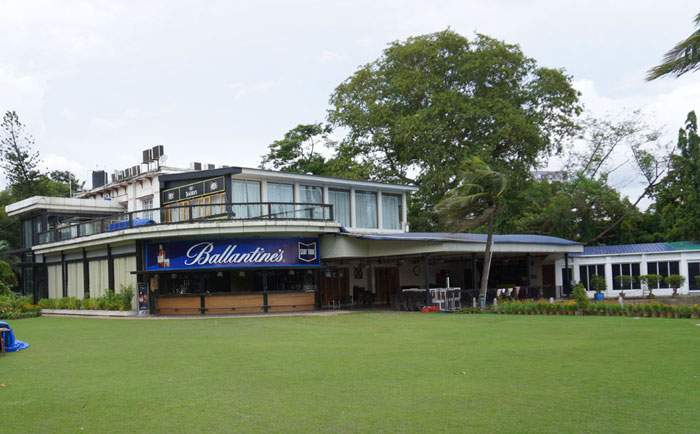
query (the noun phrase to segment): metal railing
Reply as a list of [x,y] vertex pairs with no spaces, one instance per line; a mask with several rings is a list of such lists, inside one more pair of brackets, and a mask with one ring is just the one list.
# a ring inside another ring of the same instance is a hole
[[206,221],[245,220],[295,220],[318,221],[334,221],[332,205],[326,204],[293,203],[283,202],[258,202],[256,203],[228,203],[185,205],[176,205],[130,212],[99,218],[73,224],[61,226],[38,233],[38,244],[43,244],[67,240],[90,235],[144,226],[168,224],[191,223]]

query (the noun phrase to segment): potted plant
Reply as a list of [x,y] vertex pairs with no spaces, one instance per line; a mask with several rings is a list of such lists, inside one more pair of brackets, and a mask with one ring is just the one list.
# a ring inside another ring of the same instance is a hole
[[638,280],[642,285],[642,291],[645,288],[649,290],[648,298],[654,298],[653,289],[657,287],[659,282],[663,280],[663,276],[656,274],[652,274],[648,275],[639,275]]
[[673,290],[672,296],[675,297],[679,295],[677,291],[685,282],[685,277],[680,275],[674,274],[667,277],[663,279],[664,283],[671,287]]
[[607,285],[605,277],[596,274],[590,277],[590,288],[596,292],[594,299],[597,300],[604,300],[604,296],[602,292],[607,290]]
[[627,289],[631,289],[633,283],[635,279],[633,276],[629,275],[618,275],[620,276],[615,276],[615,279],[618,284],[621,288],[622,290]]
[[700,307],[698,307],[698,304],[694,304],[690,309],[690,316],[691,318],[696,319],[700,318]]

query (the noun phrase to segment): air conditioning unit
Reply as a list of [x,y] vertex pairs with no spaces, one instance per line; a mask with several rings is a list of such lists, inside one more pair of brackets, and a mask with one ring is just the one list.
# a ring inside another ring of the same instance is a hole
[[202,163],[198,162],[193,162],[191,163],[190,164],[190,169],[193,170],[198,170],[196,171],[202,170]]
[[207,165],[206,164],[207,170],[211,170],[215,169],[215,165],[213,164],[208,164]]
[[153,150],[151,149],[147,149],[142,151],[143,159],[142,157],[142,162],[146,164],[152,161],[153,159]]
[[151,149],[152,153],[151,157],[152,157],[153,160],[158,160],[163,154],[164,156],[164,148],[162,145],[159,145],[155,146]]
[[141,174],[141,167],[139,166],[133,166],[132,169],[132,176],[137,176]]

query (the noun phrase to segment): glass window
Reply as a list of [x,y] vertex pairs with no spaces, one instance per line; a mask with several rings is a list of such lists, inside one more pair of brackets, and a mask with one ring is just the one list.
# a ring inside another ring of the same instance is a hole
[[345,227],[350,227],[350,196],[349,191],[337,190],[329,190],[329,202],[332,206],[334,220],[338,222]]
[[357,222],[356,226],[360,228],[377,228],[377,195],[373,192],[368,192],[356,191],[355,196],[355,206]]
[[[613,290],[635,289],[641,289],[638,279],[640,272],[640,263],[612,264]],[[632,276],[633,280],[629,283],[629,279],[620,278],[617,276]]]
[[232,205],[232,210],[234,218],[244,219],[261,217],[260,205],[240,205],[247,203],[258,203],[261,201],[260,194],[261,196],[260,184],[258,181],[238,180],[232,180],[232,202],[237,205]]
[[401,200],[400,196],[383,194],[382,197],[382,223],[384,229],[388,229],[397,230],[401,228]]
[[[306,204],[323,204],[323,191],[321,187],[315,186],[299,186],[299,202]],[[301,218],[314,219],[323,219],[323,207],[317,206],[299,206],[300,213],[299,214]]]
[[592,265],[582,265],[579,267],[580,275],[580,281],[584,286],[586,290],[590,291],[594,290],[590,287],[590,283],[592,276],[597,275],[605,277],[605,268],[604,264],[596,264]]
[[[679,274],[679,261],[664,261],[662,262],[648,262],[647,266],[648,274],[653,275],[660,275],[664,278],[670,275]],[[662,279],[653,289],[663,289],[670,288]]]
[[294,218],[294,206],[291,204],[294,202],[293,185],[289,184],[267,183],[267,200],[271,203],[270,208],[271,218]]
[[690,291],[695,291],[700,290],[700,263],[688,263],[688,281]]
[[22,221],[21,233],[22,237],[22,247],[32,247],[32,229],[33,227],[31,219],[27,219]]

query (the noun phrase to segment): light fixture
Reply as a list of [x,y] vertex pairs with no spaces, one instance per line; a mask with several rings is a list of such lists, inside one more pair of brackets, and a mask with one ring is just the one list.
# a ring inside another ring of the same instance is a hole
[[307,270],[307,274],[311,275],[312,273],[313,275],[313,270],[309,269]]
[[176,273],[172,273],[171,276],[172,280],[173,279],[177,278],[177,274]]
[[245,271],[241,271],[238,273],[239,277],[245,277]]
[[295,274],[294,271],[295,270],[289,270],[288,274],[293,276]]
[[219,271],[216,276],[220,278],[223,277],[223,272]]

